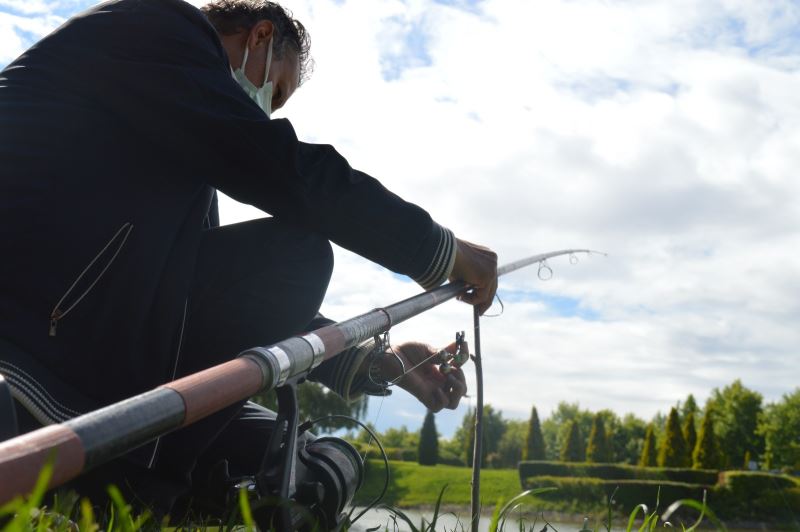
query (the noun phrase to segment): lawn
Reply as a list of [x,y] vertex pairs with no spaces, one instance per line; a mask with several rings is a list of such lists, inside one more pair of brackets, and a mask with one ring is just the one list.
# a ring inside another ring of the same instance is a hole
[[[443,486],[448,485],[447,490],[443,498],[443,504],[465,506],[470,505],[471,483],[471,468],[441,465],[433,466],[422,466],[412,462],[390,461],[391,472],[389,488],[382,502],[399,507],[433,506]],[[500,499],[508,500],[521,492],[517,469],[492,469],[481,471],[481,494],[483,507],[491,507]],[[379,494],[384,482],[384,466],[381,460],[369,460],[365,483],[359,491],[356,498],[357,504],[366,504]]]

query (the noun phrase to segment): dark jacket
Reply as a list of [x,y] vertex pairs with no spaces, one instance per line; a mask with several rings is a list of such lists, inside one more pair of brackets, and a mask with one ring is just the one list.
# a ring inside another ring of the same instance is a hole
[[394,271],[417,279],[436,278],[444,257],[452,253],[452,234],[435,224],[424,210],[397,197],[368,175],[355,170],[330,146],[299,142],[288,120],[269,120],[232,79],[229,63],[216,32],[197,9],[178,0],[123,0],[102,4],[76,17],[30,49],[0,73],[0,337],[31,357],[30,367],[0,367],[28,383],[31,395],[51,393],[48,384],[36,375],[37,364],[102,405],[157,386],[169,378],[202,227],[215,188],[290,223],[324,234],[330,240]]

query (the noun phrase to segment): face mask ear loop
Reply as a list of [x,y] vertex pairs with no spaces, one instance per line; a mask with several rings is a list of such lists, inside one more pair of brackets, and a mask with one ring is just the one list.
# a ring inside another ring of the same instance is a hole
[[246,62],[248,58],[249,52],[249,48],[246,44],[240,68],[243,73],[245,70]]
[[268,45],[267,56],[264,81],[262,85],[263,86],[267,84],[269,76],[269,73],[271,66],[273,50],[273,38],[271,37]]

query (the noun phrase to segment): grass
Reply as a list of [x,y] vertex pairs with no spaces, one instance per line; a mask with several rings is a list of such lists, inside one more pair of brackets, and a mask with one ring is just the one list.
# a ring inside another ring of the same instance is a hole
[[[224,527],[190,523],[174,528],[167,529],[154,522],[149,514],[134,515],[116,488],[110,486],[109,493],[112,503],[105,515],[96,517],[89,501],[73,495],[57,500],[51,510],[40,505],[52,474],[52,464],[46,464],[32,493],[27,497],[19,497],[0,508],[0,523],[2,532],[98,532],[102,530],[117,532],[132,532],[140,530],[203,530],[248,532],[256,530],[247,496],[242,492],[239,499],[238,524]],[[389,489],[394,502],[385,502],[380,506],[391,513],[384,530],[394,532],[404,529],[413,532],[436,532],[445,504],[467,504],[469,500],[469,469],[446,466],[427,467],[404,463],[393,463],[397,474]],[[528,506],[530,511],[536,508],[536,496],[555,490],[552,488],[539,488],[516,493],[516,476],[513,470],[489,470],[482,473],[483,501],[498,495],[490,523],[490,532],[504,532],[510,515]],[[658,501],[651,511],[644,503],[636,507],[628,516],[626,532],[651,532],[657,528],[672,527],[668,520],[681,508],[690,508],[700,513],[698,519],[689,528],[680,523],[681,530],[694,531],[706,518],[719,530],[725,530],[724,526],[707,507],[705,501],[681,500],[672,504],[663,514],[659,516]],[[418,526],[401,510],[393,506],[404,502],[416,505],[432,503],[433,517],[428,521],[423,519]],[[521,532],[537,532],[541,530],[553,530],[542,516],[541,522],[534,511],[532,520],[520,519],[512,528]],[[613,495],[606,500],[606,519],[590,528],[587,518],[581,532],[612,531]],[[449,532],[463,532],[469,529],[469,522],[455,526]],[[376,464],[371,464],[370,480],[377,478]],[[425,498],[438,481],[435,497]],[[449,478],[457,478],[458,483],[441,482]],[[370,494],[360,493],[360,497],[370,499]]]
[[[389,487],[383,502],[397,507],[432,507],[438,498],[443,485],[449,486],[441,500],[444,505],[469,506],[471,494],[471,469],[462,467],[441,465],[433,466],[422,466],[412,462],[390,461],[391,475]],[[483,501],[493,503],[501,499],[509,500],[520,492],[518,475],[515,470],[487,470],[481,471],[481,492]],[[367,477],[364,484],[357,494],[355,502],[364,505],[378,494],[383,485],[384,475],[382,461],[370,460],[367,465]]]
[[[724,524],[718,520],[705,503],[693,500],[679,500],[672,504],[663,514],[659,516],[658,501],[652,511],[644,504],[638,506],[629,514],[625,532],[652,532],[659,528],[677,528],[668,520],[680,509],[685,507],[695,509],[699,514],[695,521],[688,527],[679,522],[680,529],[686,532],[695,532],[707,520],[718,530],[726,532]],[[446,484],[440,491],[434,505],[432,518],[428,521],[423,518],[418,527],[410,517],[401,510],[384,505],[383,508],[391,513],[384,530],[394,532],[400,531],[400,524],[412,532],[436,532],[439,519],[442,514],[442,506],[448,486]],[[495,506],[489,526],[489,532],[505,532],[509,516],[523,507],[528,499],[554,490],[556,488],[539,488],[525,491],[506,501],[499,501]],[[535,513],[533,518],[527,522],[521,517],[512,528],[522,532],[537,532],[542,525],[541,532],[549,530],[558,531],[544,517],[538,518]],[[606,520],[596,522],[592,528],[587,517],[580,532],[611,532],[612,528],[613,495],[606,500]],[[450,532],[465,532],[470,529],[470,523],[459,523]]]
[[112,504],[99,523],[96,517],[91,503],[85,499],[79,500],[78,495],[72,494],[55,499],[52,509],[41,506],[48,484],[52,476],[53,464],[52,459],[43,467],[32,493],[27,497],[17,497],[0,508],[0,524],[5,523],[2,528],[2,532],[43,532],[47,531],[62,532],[96,532],[102,529],[119,532],[133,532],[141,530],[146,527],[155,528],[147,512],[134,517],[130,505],[124,501],[118,489],[112,486],[108,488]]

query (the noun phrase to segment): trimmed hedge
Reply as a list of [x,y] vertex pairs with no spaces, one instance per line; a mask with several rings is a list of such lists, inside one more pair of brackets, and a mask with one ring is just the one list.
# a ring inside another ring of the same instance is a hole
[[790,522],[796,519],[795,515],[800,507],[800,481],[788,476],[757,472],[732,471],[722,474],[722,483],[713,492],[725,510],[724,515],[728,518],[751,520],[781,521]]
[[570,463],[550,461],[524,461],[519,463],[518,468],[521,484],[525,489],[534,477],[548,476],[555,477],[579,477],[594,478],[606,480],[645,480],[679,482],[698,485],[713,485],[717,483],[719,473],[715,470],[702,470],[686,468],[662,468],[633,466],[625,464]]
[[761,491],[772,490],[781,490],[800,487],[800,481],[786,475],[779,475],[763,472],[733,471],[726,471],[721,474],[721,484],[725,486],[732,491],[740,493],[753,494]]
[[543,476],[535,479],[528,487],[554,487],[558,490],[537,495],[537,499],[565,504],[565,509],[590,505],[605,506],[605,501],[613,494],[613,507],[626,515],[639,504],[645,504],[652,509],[656,507],[656,501],[660,501],[659,508],[663,509],[672,502],[686,498],[702,500],[704,491],[711,489],[706,486],[680,482],[641,480],[604,480],[596,478],[551,477]]
[[[596,478],[580,478],[543,476],[532,479],[532,487],[556,487],[556,491],[541,494],[526,499],[526,505],[535,510],[554,510],[572,513],[605,513],[608,497],[614,493],[612,506],[616,515],[626,517],[638,504],[645,504],[653,512],[660,491],[658,511],[662,512],[672,503],[681,499],[703,500],[703,491],[707,490],[707,504],[721,520],[739,520],[775,524],[788,529],[797,521],[795,515],[800,507],[800,479],[779,475],[769,475],[764,473],[726,472],[722,482],[712,487],[688,483],[652,480],[604,480]],[[389,490],[384,502],[403,508],[418,505],[431,505],[444,485],[448,486],[444,499],[445,504],[466,507],[470,500],[470,468],[445,466],[421,466],[416,463],[392,461]],[[484,502],[507,500],[520,493],[514,482],[515,470],[484,470],[481,482]],[[357,495],[357,502],[365,504],[375,498],[383,487],[384,475],[383,462],[371,459],[367,464],[367,472],[364,485]],[[693,509],[678,513],[693,522],[697,514]]]
[[[393,447],[384,447],[389,460],[416,462],[418,455],[418,450],[415,448]],[[374,442],[369,446],[362,442],[349,442],[363,458],[366,452],[366,459],[381,459],[381,455],[380,450]]]
[[[794,516],[800,506],[800,480],[788,476],[757,472],[729,471],[721,474],[719,483],[715,485],[704,485],[691,482],[675,482],[663,480],[605,479],[586,477],[543,476],[527,477],[524,488],[548,486],[558,487],[557,491],[539,495],[539,499],[550,502],[554,509],[569,510],[603,502],[618,487],[614,500],[614,507],[624,513],[631,511],[636,505],[643,503],[653,508],[659,488],[662,511],[669,504],[679,499],[688,498],[702,501],[703,491],[707,490],[707,503],[720,518],[785,523],[793,522]],[[592,464],[555,464],[570,466],[573,472],[586,472]],[[647,469],[649,474],[661,468],[626,468],[631,469]]]
[[[385,447],[388,459],[394,461],[417,462],[418,458],[418,449],[415,447]],[[377,444],[373,442],[368,446],[366,443],[357,441],[349,441],[363,458],[366,454],[366,459],[381,459],[381,454]],[[458,466],[466,466],[461,458],[440,448],[438,464]]]

